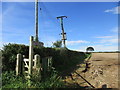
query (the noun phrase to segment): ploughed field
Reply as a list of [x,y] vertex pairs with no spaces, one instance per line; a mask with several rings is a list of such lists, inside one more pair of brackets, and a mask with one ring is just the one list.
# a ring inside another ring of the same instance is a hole
[[83,80],[80,76],[75,73],[76,72],[86,79],[88,82],[96,88],[118,88],[118,69],[120,66],[118,63],[118,53],[92,53],[92,54],[91,58],[87,60],[88,67],[87,67],[85,71],[86,64],[78,64],[79,68],[74,71],[70,76],[66,76],[65,81],[68,85],[73,85],[85,87],[89,87],[90,85]]

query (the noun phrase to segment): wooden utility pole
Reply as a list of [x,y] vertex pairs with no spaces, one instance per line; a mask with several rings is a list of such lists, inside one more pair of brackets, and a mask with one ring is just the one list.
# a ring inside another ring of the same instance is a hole
[[65,40],[67,40],[66,37],[66,33],[64,31],[63,23],[63,19],[64,17],[67,18],[67,16],[60,16],[56,18],[59,19],[60,19],[61,27],[62,31],[61,36],[62,34],[62,39],[64,46],[65,47],[66,47]]
[[36,0],[35,3],[35,41],[38,42],[39,41],[38,38],[38,0]]

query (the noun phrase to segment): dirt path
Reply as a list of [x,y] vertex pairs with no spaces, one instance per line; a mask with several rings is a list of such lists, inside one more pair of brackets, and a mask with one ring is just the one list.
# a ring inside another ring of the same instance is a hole
[[[87,70],[88,71],[83,72],[82,67],[80,64],[81,68],[79,68],[76,70],[74,71],[76,72],[85,78],[90,83],[96,88],[103,88],[101,87],[106,88],[106,87],[109,88],[118,88],[118,66],[119,66],[118,63],[118,53],[92,53],[92,57],[90,58],[88,62],[89,64]],[[65,80],[66,82],[67,83],[73,85],[71,84],[75,84],[79,86],[86,87],[91,86],[83,80],[80,76],[75,73],[71,73],[71,76],[67,76]]]

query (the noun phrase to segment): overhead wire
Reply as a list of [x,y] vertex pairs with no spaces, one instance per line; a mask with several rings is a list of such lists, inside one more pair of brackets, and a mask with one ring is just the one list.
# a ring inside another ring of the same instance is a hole
[[[57,18],[53,15],[51,13],[49,9],[47,9],[46,5],[42,2],[41,1],[39,5],[41,5],[42,11],[42,15],[44,15],[43,18],[44,18],[43,23],[46,21],[45,17],[49,19],[48,23],[50,21],[51,28],[53,25],[54,29],[53,31],[53,29],[48,32],[57,33],[55,32],[59,33],[58,32],[60,33],[61,32],[59,28],[60,28],[60,24],[58,19],[57,21]],[[58,33],[58,35],[59,35],[59,34]]]
[[[40,26],[39,28],[40,28],[41,34],[43,34],[44,33],[44,36],[47,36],[48,35],[48,32],[50,36],[52,36],[53,37],[53,35],[55,35],[56,34],[57,35],[57,32],[59,36],[56,37],[57,40],[58,40],[58,38],[61,39],[60,35],[59,35],[61,31],[59,30],[59,27],[60,27],[59,23],[55,16],[51,14],[51,12],[47,8],[43,2],[39,2],[38,6],[39,5],[39,21],[41,25]],[[50,24],[49,24],[50,26],[49,27],[50,27],[50,29],[47,29],[44,24],[45,24],[45,22],[47,22],[46,20],[49,19],[49,21],[48,21]],[[50,30],[52,28],[52,24],[54,28],[54,30],[52,29],[52,30]],[[48,40],[45,40],[45,41],[48,41]],[[51,23],[53,23],[51,24]]]
[[49,19],[55,26],[59,27],[60,26],[58,21],[56,17],[51,14],[50,10],[48,10],[48,9],[44,3],[42,2],[40,2],[42,9],[47,18],[49,18]]

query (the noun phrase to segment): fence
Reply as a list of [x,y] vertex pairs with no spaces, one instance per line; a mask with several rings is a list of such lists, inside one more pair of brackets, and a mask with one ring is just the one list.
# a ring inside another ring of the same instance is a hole
[[38,79],[36,80],[41,80],[41,72],[43,72],[43,76],[46,76],[47,73],[51,71],[52,67],[52,57],[46,57],[41,59],[39,55],[38,54],[34,55],[33,50],[35,41],[33,41],[33,36],[31,36],[30,39],[29,54],[29,59],[25,58],[25,56],[21,54],[17,54],[16,69],[16,75],[20,75],[21,74],[25,75],[26,78],[31,78],[31,76],[35,76],[34,77]]

